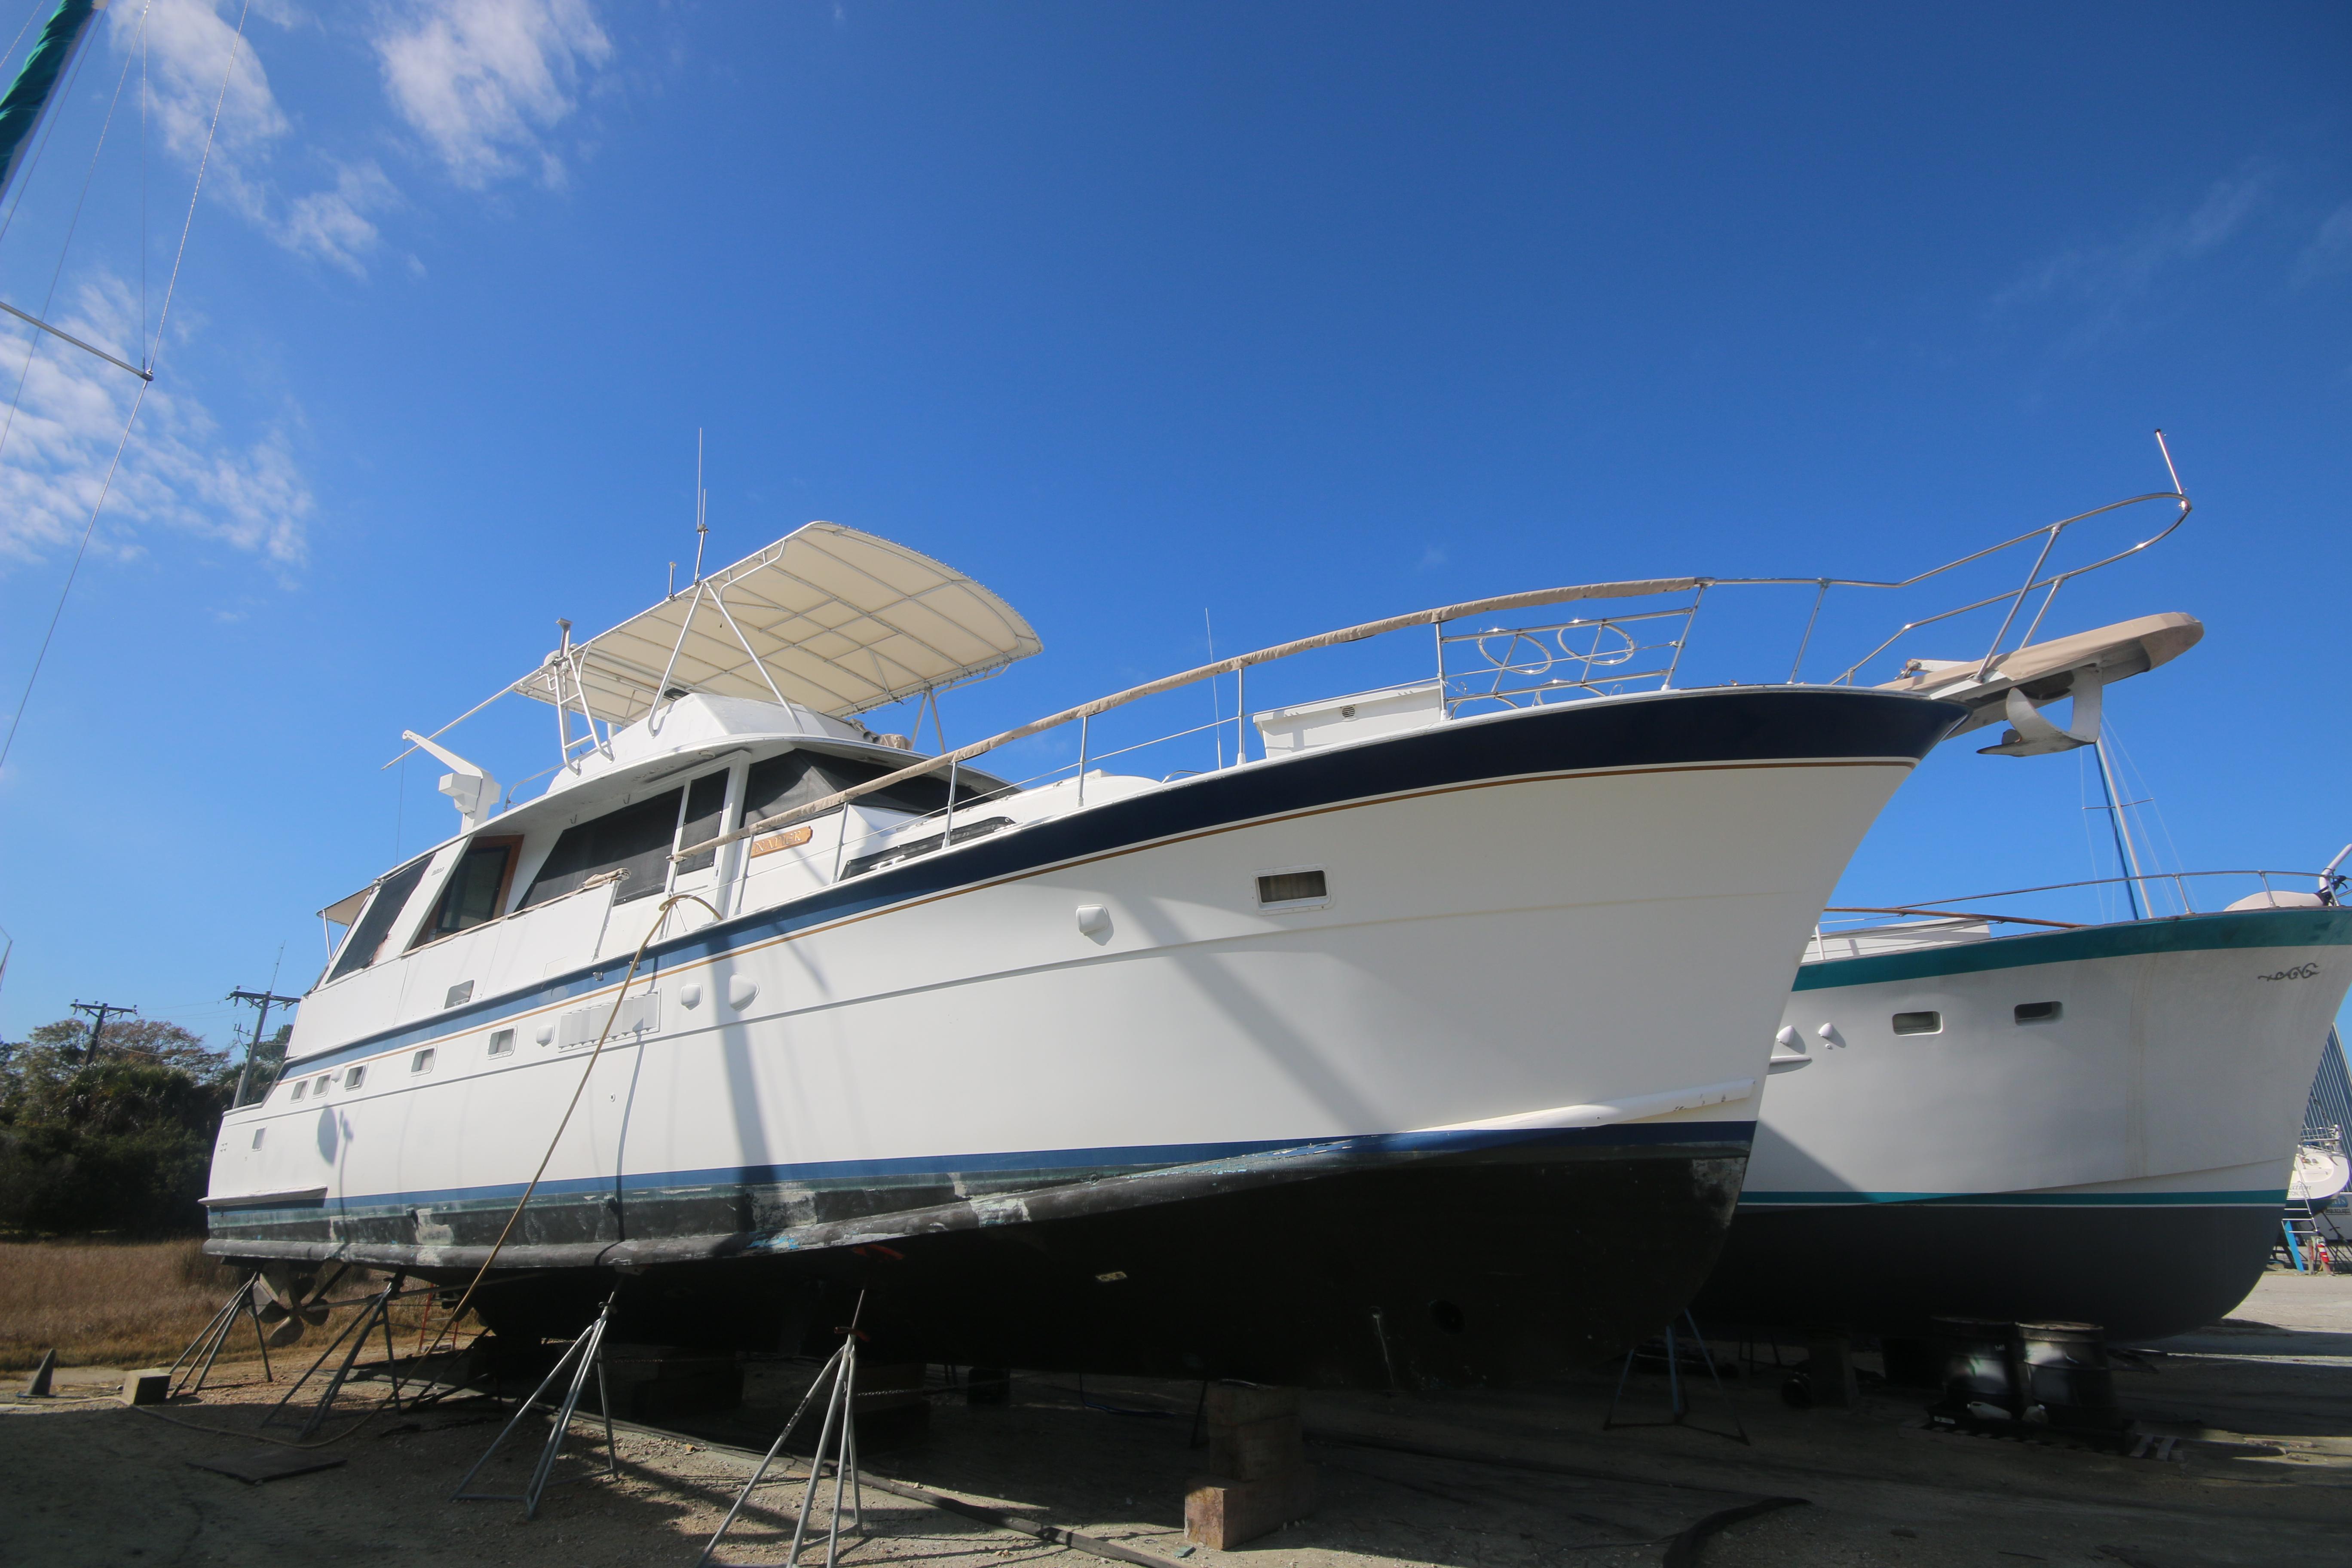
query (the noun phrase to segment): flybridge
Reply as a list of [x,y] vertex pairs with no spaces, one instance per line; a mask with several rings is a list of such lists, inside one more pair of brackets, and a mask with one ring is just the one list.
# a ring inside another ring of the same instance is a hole
[[965,575],[904,546],[830,522],[813,522],[583,644],[566,641],[512,690],[615,728],[645,717],[659,701],[692,693],[790,703],[829,717],[845,718],[986,676],[1042,649],[1031,626],[1002,598]]
[[404,731],[404,738],[453,768],[441,785],[473,827],[491,814],[499,791],[488,772],[435,743],[435,739],[512,691],[556,708],[562,767],[584,749],[609,751],[611,733],[653,713],[662,703],[695,694],[771,702],[838,721],[989,676],[1042,649],[1042,640],[1023,616],[996,594],[960,572],[905,546],[835,523],[815,521],[596,637],[575,644],[564,621],[562,643],[531,673],[426,736]]

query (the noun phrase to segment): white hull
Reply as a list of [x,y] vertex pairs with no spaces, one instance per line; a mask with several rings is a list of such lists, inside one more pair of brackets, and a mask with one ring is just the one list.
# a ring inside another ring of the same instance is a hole
[[[533,914],[422,949],[352,994],[390,998],[391,1029],[350,1002],[307,1003],[289,1082],[330,1080],[325,1104],[278,1093],[226,1119],[214,1171],[214,1251],[257,1259],[345,1258],[450,1274],[477,1266],[552,1140],[548,1174],[499,1266],[562,1269],[801,1257],[935,1235],[1078,1218],[1444,1158],[1679,1172],[1614,1174],[1672,1254],[1623,1276],[1630,1258],[1586,1257],[1621,1307],[1557,1326],[1572,1351],[1639,1328],[1695,1286],[1731,1202],[1779,998],[1816,911],[1862,834],[1949,711],[1870,694],[1753,693],[1643,698],[1462,721],[1147,789],[746,913],[741,888],[712,889],[730,921],[654,947],[585,1090],[560,1139],[562,1112],[626,963],[583,913],[541,922],[539,940],[604,942],[596,971],[567,973],[581,957],[517,952]],[[1569,767],[1586,732],[1707,729],[1730,702],[1866,718],[1882,754],[1741,754]],[[537,957],[554,977],[456,1008],[454,1027],[418,1006],[470,972],[529,976]],[[1350,1330],[1362,1342],[1288,1374],[1342,1381],[1410,1352]],[[1257,878],[1308,865],[1327,873],[1328,899],[1261,909]],[[1093,1352],[1129,1364],[1168,1365],[1192,1351],[1126,1347]],[[1465,1234],[1529,1223],[1502,1212],[1462,1216]],[[1102,1273],[1142,1273],[1171,1260],[1136,1256]],[[1559,1310],[1560,1301],[1508,1298],[1510,1312]],[[1534,1223],[1569,1226],[1617,1224],[1571,1214]],[[1507,1184],[1471,1202],[1519,1204]],[[643,922],[649,900],[607,913]],[[315,1205],[266,1196],[318,1189]]]
[[[2240,911],[1896,950],[1807,963],[1784,1015],[1808,1060],[1782,1063],[1770,1080],[1731,1246],[1706,1300],[1717,1314],[1752,1321],[1919,1324],[1928,1314],[2092,1321],[2132,1337],[2193,1327],[2237,1301],[2261,1268],[2274,1236],[2321,1044],[2352,977],[2352,911],[2332,908]],[[1896,1035],[1895,1016],[1933,1012],[1941,1032]],[[2032,1018],[2052,1002],[2057,1017]]]

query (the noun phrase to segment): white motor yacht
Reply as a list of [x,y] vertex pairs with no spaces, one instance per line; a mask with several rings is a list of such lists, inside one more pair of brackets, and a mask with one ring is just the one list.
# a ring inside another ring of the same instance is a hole
[[[833,1330],[860,1291],[877,1353],[896,1358],[1373,1386],[1514,1380],[1606,1353],[1675,1312],[1702,1280],[1733,1209],[1790,969],[1850,854],[1895,787],[1967,710],[1937,695],[1832,685],[1670,689],[1672,670],[1612,662],[1475,712],[1440,679],[1257,713],[1255,754],[1161,778],[1095,767],[1086,728],[1130,700],[1396,629],[1445,630],[1460,617],[1585,599],[1705,591],[1698,579],[1547,591],[1402,616],[1222,662],[945,752],[871,732],[860,716],[1001,670],[1040,647],[1024,619],[971,578],[871,534],[814,523],[590,641],[564,643],[513,689],[554,708],[562,761],[545,793],[502,809],[496,780],[431,736],[462,828],[323,912],[346,931],[301,1008],[281,1079],[224,1121],[211,1176],[209,1252],[266,1269],[285,1295],[339,1261],[478,1289],[472,1304],[502,1336],[574,1333],[617,1288],[614,1331],[633,1340],[792,1348]],[[974,764],[991,749],[1059,724],[1078,740],[1076,767],[1018,787]]]

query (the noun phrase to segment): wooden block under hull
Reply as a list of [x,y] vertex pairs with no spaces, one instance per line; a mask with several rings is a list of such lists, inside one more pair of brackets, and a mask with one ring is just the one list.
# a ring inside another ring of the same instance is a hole
[[1317,1485],[1314,1467],[1304,1466],[1284,1474],[1254,1480],[1242,1480],[1222,1476],[1200,1476],[1188,1483],[1185,1503],[1185,1539],[1189,1543],[1225,1551],[1310,1514],[1315,1507]]

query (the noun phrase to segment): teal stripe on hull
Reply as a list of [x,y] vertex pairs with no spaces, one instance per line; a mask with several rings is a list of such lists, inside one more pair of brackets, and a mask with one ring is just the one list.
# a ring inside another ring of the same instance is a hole
[[2042,1193],[1948,1194],[1895,1192],[1875,1193],[1840,1191],[1743,1193],[1742,1206],[1819,1207],[1882,1205],[2020,1207],[2275,1206],[2285,1202],[2285,1189],[2202,1192],[2103,1194]]
[[2158,919],[1993,939],[1916,951],[1806,963],[1800,970],[1791,989],[1800,992],[2063,963],[2175,952],[2352,945],[2352,908],[2262,910]]

